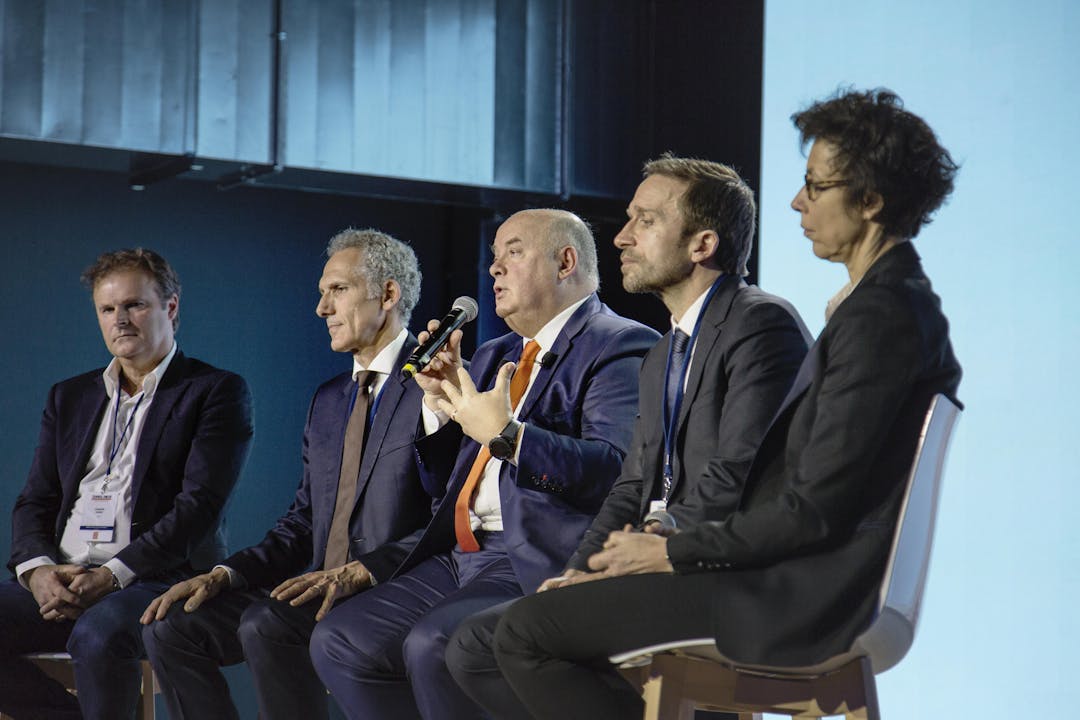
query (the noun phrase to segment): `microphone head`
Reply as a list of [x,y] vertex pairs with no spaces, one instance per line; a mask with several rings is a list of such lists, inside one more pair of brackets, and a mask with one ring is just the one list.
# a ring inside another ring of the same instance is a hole
[[453,301],[452,309],[459,309],[463,311],[465,318],[465,322],[471,322],[478,316],[478,305],[475,299],[468,296],[461,296]]
[[656,522],[663,528],[671,530],[676,529],[677,525],[675,518],[669,513],[662,510],[657,510],[646,515],[641,525],[643,527],[652,522]]

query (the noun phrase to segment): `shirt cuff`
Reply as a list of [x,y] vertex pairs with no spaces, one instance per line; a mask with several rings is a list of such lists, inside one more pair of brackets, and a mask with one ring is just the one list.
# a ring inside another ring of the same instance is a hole
[[125,588],[136,580],[136,574],[122,562],[115,557],[103,563],[103,566],[109,569],[119,584],[121,589]]
[[443,412],[430,409],[426,403],[421,400],[422,420],[425,436],[433,435],[436,432],[450,420],[449,416]]
[[220,568],[226,571],[229,578],[230,589],[244,589],[247,585],[246,580],[242,577],[238,571],[226,565],[220,564],[213,566],[212,570]]
[[526,424],[522,422],[519,425],[516,445],[514,455],[512,459],[512,463],[516,468],[519,464],[519,461],[524,441]]
[[15,575],[20,585],[25,589],[30,590],[29,586],[23,576],[31,570],[41,566],[58,564],[53,559],[47,556],[40,556],[23,562],[17,565],[15,569]]

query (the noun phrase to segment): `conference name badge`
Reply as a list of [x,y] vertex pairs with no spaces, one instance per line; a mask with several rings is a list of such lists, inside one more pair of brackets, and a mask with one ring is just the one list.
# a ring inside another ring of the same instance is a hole
[[91,495],[82,515],[79,528],[79,538],[87,542],[112,542],[114,538],[116,510],[116,497],[113,492]]

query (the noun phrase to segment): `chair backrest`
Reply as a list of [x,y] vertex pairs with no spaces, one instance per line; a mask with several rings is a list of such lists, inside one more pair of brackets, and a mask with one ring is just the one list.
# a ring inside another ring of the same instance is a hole
[[961,411],[959,407],[943,394],[938,394],[932,399],[922,428],[896,526],[890,556],[881,590],[878,614],[871,626],[856,639],[854,646],[857,652],[870,656],[874,673],[880,673],[898,663],[907,652],[913,641],[927,575],[935,525],[941,480],[953,429]]

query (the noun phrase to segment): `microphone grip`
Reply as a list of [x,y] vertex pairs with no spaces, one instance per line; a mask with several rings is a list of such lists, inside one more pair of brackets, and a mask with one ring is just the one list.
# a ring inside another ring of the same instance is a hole
[[415,350],[406,361],[402,367],[401,372],[402,377],[407,380],[425,368],[433,358],[449,340],[453,331],[464,325],[468,318],[463,308],[455,307],[441,320],[438,328],[429,335],[428,339]]

